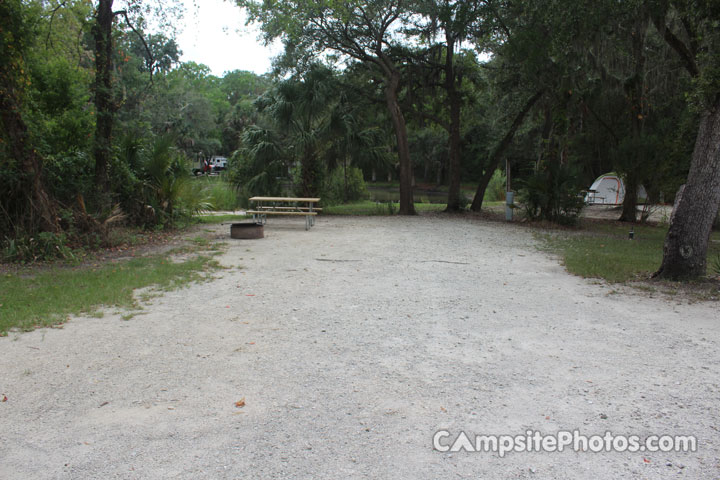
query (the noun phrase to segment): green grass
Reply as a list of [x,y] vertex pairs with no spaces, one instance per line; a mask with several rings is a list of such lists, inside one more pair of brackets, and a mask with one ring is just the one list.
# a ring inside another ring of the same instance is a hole
[[[323,207],[323,214],[330,215],[376,216],[396,215],[400,205],[395,201],[391,208],[387,202],[378,203],[371,200],[364,200],[362,201],[339,205]],[[437,212],[444,211],[446,207],[446,203],[425,203],[415,202],[415,208],[418,213]],[[483,202],[483,208],[487,208],[501,205],[505,202]]]
[[[391,203],[379,203],[369,200],[355,202],[346,204],[323,207],[323,215],[345,215],[364,216],[387,215],[396,215],[399,208],[398,202]],[[415,207],[418,212],[424,212],[441,211],[445,209],[446,204],[426,203],[415,203]]]
[[217,176],[201,176],[193,178],[193,185],[200,190],[202,195],[212,207],[214,210],[223,211],[230,211],[239,209],[241,205],[241,200],[234,186],[227,181],[223,175]]
[[[565,266],[569,272],[583,277],[600,278],[612,283],[620,283],[636,279],[647,278],[658,269],[662,260],[664,240],[667,232],[667,226],[634,226],[635,240],[628,240],[630,226],[616,223],[587,222],[580,231],[566,232],[545,236],[551,250],[559,254],[562,258]],[[709,248],[708,257],[709,271],[712,270],[712,260],[720,254],[720,234],[714,232]]]
[[447,207],[447,203],[415,203],[415,209],[417,213],[434,212],[443,211]]
[[171,261],[167,256],[151,256],[114,264],[108,264],[93,268],[84,267],[71,269],[55,267],[28,277],[9,274],[0,278],[0,335],[5,335],[12,329],[27,331],[38,327],[55,325],[64,322],[69,315],[85,314],[90,315],[96,314],[101,306],[123,307],[137,307],[133,293],[135,289],[152,286],[162,290],[175,289],[207,277],[206,273],[220,266],[209,256],[194,257],[181,263]]
[[204,224],[218,224],[223,223],[238,222],[251,217],[247,215],[239,215],[227,214],[225,215],[209,215],[197,216],[193,217],[193,221],[197,223]]

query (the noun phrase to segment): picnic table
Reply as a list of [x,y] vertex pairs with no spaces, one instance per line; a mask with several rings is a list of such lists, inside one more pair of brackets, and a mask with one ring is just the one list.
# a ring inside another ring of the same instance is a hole
[[254,222],[260,224],[265,224],[267,220],[267,215],[277,215],[304,216],[306,221],[306,231],[316,223],[314,218],[322,209],[315,206],[320,200],[320,198],[284,197],[252,197],[248,200],[255,204],[253,209],[246,212],[252,214]]

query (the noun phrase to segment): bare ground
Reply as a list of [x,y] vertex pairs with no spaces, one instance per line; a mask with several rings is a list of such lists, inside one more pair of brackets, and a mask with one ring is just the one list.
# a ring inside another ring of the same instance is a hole
[[[321,218],[309,233],[298,219],[270,219],[263,240],[231,240],[221,262],[232,267],[211,283],[200,284],[154,299],[144,314],[126,321],[111,311],[103,318],[75,318],[63,327],[0,337],[0,401],[0,459],[0,479],[189,478],[543,478],[720,478],[720,316],[714,303],[683,304],[634,294],[611,294],[612,288],[567,275],[554,259],[538,251],[530,233],[514,226],[459,218]],[[697,436],[699,449],[691,453],[511,453],[503,458],[491,453],[442,453],[432,450],[432,434],[443,429],[455,433],[520,435],[531,429],[547,433],[578,429],[584,434],[684,434]]]

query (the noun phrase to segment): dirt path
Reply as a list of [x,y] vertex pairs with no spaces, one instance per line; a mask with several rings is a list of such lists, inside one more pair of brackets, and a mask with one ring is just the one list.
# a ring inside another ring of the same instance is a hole
[[[334,218],[321,218],[309,233],[297,219],[270,220],[263,241],[232,241],[221,262],[235,268],[222,272],[223,278],[156,298],[145,314],[126,321],[111,313],[100,319],[74,319],[60,330],[42,330],[0,339],[0,408],[0,479],[190,478],[387,478],[408,479],[441,478],[720,478],[720,319],[717,304],[683,305],[636,295],[613,294],[610,288],[567,275],[555,260],[538,251],[529,232],[504,224],[432,217],[404,218]],[[523,435],[529,429],[548,433],[579,428],[582,434],[696,434],[700,450],[693,453],[510,453],[503,458],[491,453],[442,453],[432,450],[433,433],[445,429],[451,433]]]

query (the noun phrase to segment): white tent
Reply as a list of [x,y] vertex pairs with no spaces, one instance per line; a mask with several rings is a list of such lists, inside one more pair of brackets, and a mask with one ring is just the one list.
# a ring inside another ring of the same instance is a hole
[[[625,188],[621,177],[614,173],[608,173],[597,178],[589,189],[585,197],[586,204],[593,205],[617,205],[622,204],[625,194]],[[638,188],[638,196],[639,200],[644,200],[647,196],[644,188],[641,184]]]

